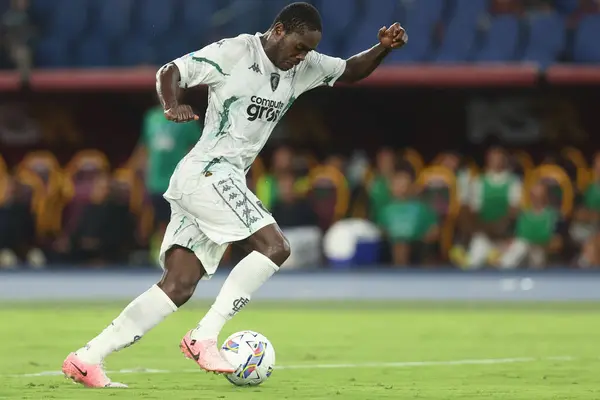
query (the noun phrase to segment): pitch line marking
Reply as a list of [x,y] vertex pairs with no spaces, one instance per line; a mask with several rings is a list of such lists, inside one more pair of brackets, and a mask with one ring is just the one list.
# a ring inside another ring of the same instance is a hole
[[[516,363],[526,363],[540,361],[572,361],[576,359],[569,356],[556,356],[539,358],[529,357],[507,358],[475,359],[450,360],[442,361],[425,361],[403,362],[342,363],[336,364],[304,364],[276,366],[275,370],[323,369],[347,369],[370,368],[403,368],[437,366],[478,365],[507,364]],[[135,369],[124,369],[112,371],[107,371],[107,374],[156,374],[179,373],[195,373],[200,369],[173,370],[156,369],[137,368]],[[22,378],[27,377],[62,376],[62,371],[43,371],[38,373],[11,375],[9,376]]]

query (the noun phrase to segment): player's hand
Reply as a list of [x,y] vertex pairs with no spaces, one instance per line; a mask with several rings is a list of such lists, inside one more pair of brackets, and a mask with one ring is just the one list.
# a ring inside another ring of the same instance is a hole
[[405,29],[401,27],[400,23],[395,23],[388,28],[385,27],[385,26],[380,29],[378,33],[378,38],[381,45],[388,49],[395,49],[399,48],[403,46],[407,43],[408,39]]
[[164,111],[164,115],[168,120],[179,123],[186,122],[199,119],[198,114],[197,116],[189,105],[178,105],[168,109]]

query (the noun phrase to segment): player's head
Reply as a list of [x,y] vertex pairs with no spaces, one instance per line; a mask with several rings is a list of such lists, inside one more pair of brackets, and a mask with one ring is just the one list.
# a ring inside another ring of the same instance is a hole
[[275,19],[270,29],[269,46],[275,59],[274,62],[278,68],[285,70],[289,70],[302,61],[308,53],[316,48],[321,39],[322,25],[320,14],[316,8],[309,3],[301,2],[296,2],[289,5],[282,9]]

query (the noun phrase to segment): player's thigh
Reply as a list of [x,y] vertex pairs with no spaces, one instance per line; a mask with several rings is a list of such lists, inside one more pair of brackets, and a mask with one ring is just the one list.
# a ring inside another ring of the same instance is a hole
[[290,247],[289,242],[277,224],[273,223],[260,229],[238,243],[239,246],[245,249],[248,253],[252,251],[256,251],[266,256],[279,266],[281,266],[288,258],[290,254]]
[[196,225],[213,242],[221,245],[241,241],[270,225],[274,225],[275,221],[272,216],[262,205],[258,199],[246,186],[245,182],[233,177],[227,176],[222,178],[215,177],[191,193],[184,194],[181,199],[175,200],[176,204],[182,208],[188,214],[194,217]]
[[164,270],[175,268],[175,269],[184,268],[191,274],[199,269],[201,273],[197,276],[197,280],[202,279],[208,279],[215,273],[228,244],[218,244],[209,239],[196,223],[195,218],[179,208],[176,204],[172,204],[172,214],[171,219],[167,227],[161,247],[159,261],[161,266]]

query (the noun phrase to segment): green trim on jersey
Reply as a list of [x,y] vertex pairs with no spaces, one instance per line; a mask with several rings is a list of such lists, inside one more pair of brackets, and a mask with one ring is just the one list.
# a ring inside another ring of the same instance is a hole
[[290,109],[292,105],[295,101],[297,98],[293,95],[292,94],[287,104],[284,108],[281,114],[282,117],[289,109]]
[[232,104],[236,101],[240,99],[234,95],[226,100],[223,105],[223,111],[219,113],[221,120],[220,118],[219,128],[215,136],[220,136],[224,134],[225,128],[229,119],[230,109]]
[[219,65],[215,62],[206,58],[202,57],[192,57],[192,59],[198,62],[204,62],[214,67],[218,72],[224,76],[229,76],[229,74],[225,73]]

